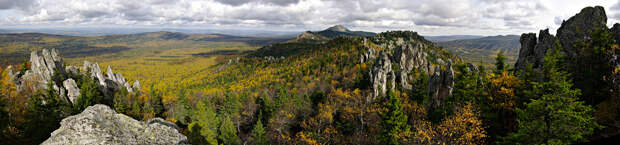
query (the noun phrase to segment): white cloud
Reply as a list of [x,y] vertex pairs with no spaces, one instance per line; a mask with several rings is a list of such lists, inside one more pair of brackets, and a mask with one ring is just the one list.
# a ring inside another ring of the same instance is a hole
[[[381,31],[396,29],[403,29],[414,30],[427,35],[474,34],[494,35],[499,34],[519,34],[525,32],[535,32],[539,29],[550,28],[557,28],[559,22],[573,15],[585,6],[602,5],[607,8],[610,22],[616,22],[620,17],[620,3],[598,0],[590,1],[574,0],[570,2],[563,0],[181,0],[175,1],[165,0],[0,0],[0,25],[18,26],[22,25],[43,26],[87,26],[91,25],[176,27],[183,26],[219,28],[289,29],[298,30],[319,30],[336,24],[340,24],[360,30]],[[1,14],[7,10],[12,11],[11,15]]]

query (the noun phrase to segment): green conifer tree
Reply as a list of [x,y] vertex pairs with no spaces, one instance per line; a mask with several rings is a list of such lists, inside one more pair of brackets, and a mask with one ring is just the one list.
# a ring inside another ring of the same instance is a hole
[[234,125],[229,116],[227,116],[222,119],[221,125],[219,129],[220,132],[218,138],[223,144],[228,145],[238,145],[241,143],[241,139],[237,136],[237,131]]
[[[218,145],[217,134],[217,130],[219,126],[219,121],[216,115],[215,109],[213,104],[204,101],[197,104],[192,117],[192,123],[188,127],[193,131],[199,131],[199,133],[191,132],[191,134],[200,134],[203,138],[202,142],[211,145]],[[195,127],[198,130],[194,130]]]
[[505,57],[503,53],[505,52],[501,51],[497,53],[496,61],[495,63],[496,69],[496,73],[500,73],[506,70],[507,69],[505,61]]
[[252,130],[251,133],[251,137],[250,139],[254,145],[268,145],[268,139],[265,135],[266,132],[264,127],[263,126],[261,119],[259,118],[256,124]]
[[390,90],[388,102],[387,101],[383,107],[387,109],[379,114],[382,120],[381,124],[383,128],[381,135],[381,139],[383,144],[396,145],[400,144],[401,134],[409,131],[410,127],[407,123],[407,116],[402,112],[403,107],[401,103],[397,97],[395,92],[391,91]]

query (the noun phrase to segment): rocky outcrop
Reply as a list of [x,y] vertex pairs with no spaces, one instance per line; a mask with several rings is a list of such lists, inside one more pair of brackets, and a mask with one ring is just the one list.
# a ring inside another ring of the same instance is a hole
[[32,89],[43,89],[47,88],[47,84],[50,79],[57,73],[64,73],[64,65],[61,59],[58,55],[58,53],[56,49],[47,50],[49,49],[44,49],[41,51],[37,51],[31,52],[30,63],[30,70],[26,71],[21,77],[27,80],[31,81],[31,83],[36,83],[32,86],[26,86],[26,83],[17,82],[18,86],[18,90],[26,89],[23,87],[36,87]]
[[114,73],[109,65],[108,68],[106,72],[107,74],[107,78],[112,81],[116,84],[121,85],[119,86],[124,87],[126,88],[128,92],[133,92],[133,89],[125,79],[122,75],[123,74],[118,73]]
[[366,51],[360,56],[360,64],[363,63],[370,61],[374,59],[377,51],[369,44],[368,39],[364,38],[363,37],[362,43],[364,44],[363,46],[364,48],[362,49]]
[[534,33],[523,34],[521,37],[521,44],[522,46],[515,67],[518,70],[525,68],[525,63],[526,61],[533,65],[535,69],[541,68],[544,62],[544,57],[549,49],[555,47],[557,38],[563,49],[563,51],[569,64],[578,54],[579,50],[574,46],[577,42],[591,39],[590,33],[596,29],[603,30],[607,30],[606,25],[607,18],[603,7],[597,6],[595,7],[587,7],[581,10],[581,12],[574,16],[563,22],[561,26],[557,31],[557,36],[549,35],[548,29],[540,31],[539,36],[537,41]]
[[616,25],[615,23],[611,29],[610,29],[612,37],[612,38],[615,42],[615,44],[620,44],[620,23],[616,23]]
[[77,85],[75,81],[74,80],[70,78],[70,79],[65,80],[63,83],[64,86],[67,91],[67,96],[69,100],[71,103],[75,103],[76,99],[80,96],[80,90]]
[[395,89],[395,79],[396,77],[394,72],[392,68],[392,64],[390,59],[386,53],[387,52],[381,51],[383,52],[380,52],[379,56],[370,72],[371,79],[371,83],[373,88],[373,97],[377,97],[377,96],[386,94],[389,88],[390,89]]
[[141,88],[140,83],[137,79],[133,84],[132,87],[133,89],[140,90]]
[[[64,64],[63,64],[61,59],[58,55],[58,53],[56,49],[52,49],[51,51],[47,49],[42,49],[44,50],[40,51],[31,52],[31,56],[30,60],[31,64],[31,69],[34,74],[39,77],[44,81],[50,80],[55,73],[63,73],[64,71]],[[47,82],[42,82],[45,83]]]
[[606,14],[604,8],[600,6],[594,7],[587,7],[583,9],[576,15],[563,22],[561,26],[557,31],[557,38],[560,42],[562,47],[564,48],[564,52],[567,57],[572,58],[576,56],[578,52],[577,48],[573,45],[582,39],[591,39],[590,31],[591,33],[596,29],[602,30],[606,30],[607,19]]
[[452,93],[454,86],[454,71],[450,62],[449,61],[445,67],[445,68],[436,68],[432,76],[430,77],[428,91],[430,98],[430,105],[435,108],[441,106],[443,100],[452,94]]
[[[40,51],[35,51],[31,53],[30,64],[30,69],[26,71],[23,75],[18,72],[14,73],[12,68],[8,69],[12,79],[17,85],[17,91],[28,90],[37,90],[46,89],[49,81],[53,81],[52,87],[62,99],[72,103],[80,96],[80,89],[75,80],[80,77],[77,75],[91,76],[99,84],[99,88],[104,94],[105,99],[111,100],[115,92],[121,89],[126,89],[131,92],[140,88],[139,82],[135,81],[133,87],[128,83],[122,75],[118,73],[114,73],[110,67],[108,67],[107,74],[104,76],[102,71],[97,63],[93,64],[85,60],[83,67],[79,68],[75,66],[65,66],[63,61],[56,49],[44,49]],[[54,78],[55,75],[62,76]]]
[[475,65],[471,63],[467,63],[467,66],[468,70],[477,74],[481,72],[480,71],[479,68]]
[[427,60],[427,55],[423,49],[427,47],[422,43],[404,43],[402,39],[397,40],[397,45],[394,51],[394,61],[399,65],[398,81],[400,85],[403,89],[411,90],[413,85],[409,84],[409,79],[408,74],[415,69],[420,70],[424,72],[428,72],[431,70],[429,66],[430,62]]
[[[386,93],[391,89],[413,90],[410,81],[415,78],[411,78],[410,74],[414,71],[426,75],[430,72],[434,73],[429,82],[429,90],[416,90],[419,91],[428,91],[431,98],[435,98],[438,102],[450,95],[451,95],[454,84],[454,72],[451,65],[451,60],[445,60],[449,63],[446,63],[440,58],[429,57],[429,53],[437,53],[430,47],[433,47],[431,43],[424,40],[414,32],[387,32],[389,36],[385,37],[381,34],[375,37],[371,37],[369,41],[375,42],[375,45],[381,49],[378,54],[376,54],[375,46],[371,47],[367,40],[363,38],[364,48],[365,52],[360,57],[360,63],[375,62],[369,73],[373,97],[376,97]],[[393,36],[403,36],[394,38]],[[375,55],[378,55],[376,59]],[[434,65],[432,62],[436,62]]]
[[520,50],[519,56],[523,56],[524,57],[519,57],[515,65],[515,68],[522,69],[526,67],[526,62],[531,64],[535,70],[536,69],[541,68],[544,62],[544,58],[548,49],[555,47],[555,37],[549,33],[549,29],[545,29],[540,31],[539,36],[537,41],[535,33],[522,34],[520,41],[522,46]]
[[180,133],[175,125],[169,122],[164,121],[159,118],[150,120],[146,122],[137,121],[125,115],[116,113],[113,109],[105,105],[99,104],[86,108],[82,113],[62,119],[60,128],[51,133],[51,137],[42,143],[42,145],[63,145],[67,144],[86,145],[105,145],[109,144],[128,145],[140,145],[144,144],[159,145],[169,145],[188,144],[187,137]]

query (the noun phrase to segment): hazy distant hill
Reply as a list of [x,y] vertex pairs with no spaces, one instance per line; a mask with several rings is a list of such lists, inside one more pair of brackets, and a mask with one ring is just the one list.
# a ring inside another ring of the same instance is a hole
[[108,54],[117,54],[117,53],[131,50],[140,54],[145,51],[152,52],[180,48],[203,48],[215,42],[222,43],[242,43],[254,46],[262,46],[267,44],[286,41],[292,38],[271,38],[243,37],[219,34],[189,34],[174,32],[160,31],[162,32],[152,32],[132,34],[97,36],[71,36],[37,33],[0,34],[0,58],[3,58],[0,65],[18,63],[24,61],[29,56],[30,52],[46,48],[55,48],[59,50],[62,55],[69,58],[73,57],[96,56]]
[[451,41],[455,40],[472,39],[476,39],[484,37],[485,36],[475,35],[447,35],[443,36],[424,36],[424,38],[430,41],[435,42]]
[[241,29],[223,29],[201,28],[151,28],[147,27],[131,28],[132,27],[127,28],[119,27],[120,28],[112,27],[70,27],[64,28],[1,28],[0,33],[41,33],[62,35],[75,36],[95,36],[118,35],[123,35],[140,33],[159,32],[161,31],[176,32],[187,34],[221,34],[234,36],[249,37],[283,37],[294,38],[300,31],[287,31],[265,30]]
[[440,46],[451,51],[460,56],[464,59],[469,62],[480,63],[487,65],[494,63],[494,59],[496,55],[499,51],[503,51],[507,57],[507,63],[512,64],[515,62],[519,52],[520,44],[519,40],[519,36],[515,35],[507,35],[503,36],[492,36],[473,39],[455,40],[451,41],[437,42]]

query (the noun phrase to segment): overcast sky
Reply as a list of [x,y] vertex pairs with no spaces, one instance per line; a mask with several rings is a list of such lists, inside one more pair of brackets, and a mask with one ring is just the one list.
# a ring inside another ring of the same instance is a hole
[[620,2],[613,0],[177,0],[22,0],[0,0],[0,28],[23,27],[31,28],[44,27],[145,27],[185,27],[219,29],[252,29],[301,31],[306,30],[320,30],[336,24],[341,24],[353,30],[361,30],[379,32],[389,30],[413,30],[425,35],[452,35],[456,34],[489,35],[520,34],[526,32],[536,32],[540,29],[549,28],[554,32],[562,21],[579,12],[583,7],[599,5],[604,6],[607,12],[609,25],[620,21]]

